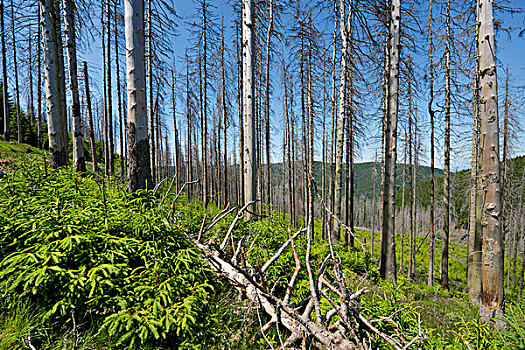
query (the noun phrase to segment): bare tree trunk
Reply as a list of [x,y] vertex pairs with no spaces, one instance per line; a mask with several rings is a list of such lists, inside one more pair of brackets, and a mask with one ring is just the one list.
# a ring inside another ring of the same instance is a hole
[[[338,17],[338,5],[337,1],[334,1],[334,24],[333,39],[332,46],[333,44],[332,57],[332,63],[331,80],[332,84],[331,89],[332,93],[331,100],[331,128],[330,151],[330,172],[329,187],[330,195],[329,193],[330,200],[329,207],[333,213],[334,207],[334,184],[335,180],[334,175],[334,145],[336,141],[335,131],[336,127],[336,61],[337,39]],[[333,224],[329,226],[333,227]],[[323,237],[326,239],[328,237]],[[330,223],[330,219],[328,222]]]
[[87,63],[85,60],[83,64],[84,79],[85,89],[87,108],[88,120],[89,132],[91,151],[92,154],[93,170],[96,174],[98,171],[97,158],[96,149],[95,138],[93,126],[92,112],[91,103],[90,91],[89,86],[89,79],[88,72]]
[[[479,149],[480,139],[480,122],[479,89],[479,45],[478,41],[479,35],[479,28],[476,24],[475,51],[474,102],[473,121],[472,152],[472,158],[470,178],[470,204],[469,227],[469,241],[467,253],[467,285],[469,292],[469,299],[476,304],[480,302],[481,288],[481,230],[480,205],[481,197],[479,173],[480,164],[480,153]],[[476,5],[476,11],[480,10]]]
[[151,178],[149,152],[146,100],[145,65],[144,44],[144,0],[125,0],[125,7],[126,69],[127,80],[128,120],[128,154],[129,158],[128,165],[128,189],[133,192],[139,189],[143,189],[147,187],[151,188]]
[[125,175],[124,152],[124,128],[122,108],[121,87],[120,73],[119,50],[118,30],[117,11],[117,3],[115,0],[114,7],[114,12],[115,16],[114,25],[115,56],[116,72],[117,101],[118,107],[119,129],[119,138],[120,160],[120,178],[121,182],[124,182]]
[[73,168],[79,172],[85,172],[86,168],[84,154],[80,107],[77,71],[76,42],[75,23],[76,5],[74,0],[64,0],[63,3],[65,16],[64,17],[65,40],[67,50],[69,81],[70,85],[72,109],[71,108],[72,126],[72,131],[73,137],[72,141],[73,153]]
[[[409,257],[409,261],[407,275],[408,279],[414,277],[415,273],[415,250],[417,227],[417,181],[418,159],[418,139],[417,135],[418,131],[417,122],[417,118],[414,114],[413,127],[413,132],[412,129],[412,114],[410,110],[409,115],[409,131],[412,136],[411,144],[412,150],[409,156],[411,165],[411,179],[410,181],[412,194],[411,197],[410,230]],[[409,96],[411,96],[411,81],[409,81]],[[412,156],[413,158],[413,164],[412,161]]]
[[390,17],[390,26],[389,61],[387,119],[385,131],[385,144],[386,156],[384,160],[385,166],[383,196],[383,217],[380,268],[379,266],[380,275],[384,278],[390,278],[396,282],[395,234],[395,213],[394,209],[395,193],[395,176],[397,149],[396,150],[397,132],[398,104],[399,74],[400,29],[400,0],[392,0]]
[[[317,289],[315,285],[312,269],[310,263],[310,255],[311,243],[314,239],[314,180],[315,182],[313,169],[314,163],[314,116],[312,94],[312,78],[311,74],[312,68],[312,35],[311,30],[312,24],[311,13],[309,17],[308,28],[309,32],[308,39],[308,54],[307,79],[307,133],[308,131],[307,140],[307,180],[308,191],[307,198],[308,205],[307,234],[307,250],[305,260],[307,271],[309,277],[310,291],[312,299],[314,303],[315,312],[317,319],[321,319],[321,312]],[[343,309],[347,307],[344,305]]]
[[404,262],[404,247],[405,225],[405,195],[406,189],[405,191],[406,181],[406,166],[407,148],[409,145],[407,139],[406,128],[405,130],[405,142],[403,162],[402,181],[402,193],[401,216],[401,227],[400,231],[401,231],[400,253],[399,268],[398,272],[402,274]]
[[[238,23],[236,27],[236,46],[237,68],[237,81],[238,103],[238,117],[239,139],[239,152],[240,156],[239,167],[239,176],[240,180],[239,187],[239,203],[245,203],[244,188],[244,132],[243,109],[243,98],[244,94],[243,85],[243,72],[242,74],[243,64],[242,55],[240,47],[242,42],[242,31],[239,31],[239,27],[242,26],[242,23]],[[242,22],[242,13],[239,18],[239,22]]]
[[501,208],[500,185],[499,140],[496,64],[492,0],[478,0],[478,15],[480,64],[479,68],[480,76],[481,98],[482,174],[484,189],[483,214],[483,236],[481,276],[482,281],[480,314],[484,323],[495,322],[498,328],[505,328],[505,321],[501,317],[504,311],[504,253],[500,219]]
[[297,157],[295,141],[295,119],[293,111],[293,98],[294,94],[293,87],[293,80],[291,76],[289,77],[290,95],[290,146],[288,147],[292,152],[292,156],[288,160],[290,167],[291,188],[290,201],[290,207],[291,211],[290,213],[292,225],[294,228],[297,224],[297,193],[295,179],[295,166],[297,162]]
[[42,65],[41,58],[41,49],[42,41],[41,32],[42,34],[41,25],[41,21],[42,17],[41,12],[41,8],[42,7],[38,6],[37,33],[37,132],[38,148],[41,149],[43,148],[42,141],[42,96],[41,92],[42,88],[41,79],[41,69]]
[[270,140],[270,70],[270,53],[271,37],[273,30],[273,0],[269,0],[269,23],[267,32],[266,49],[266,54],[265,79],[266,83],[265,100],[265,118],[266,154],[267,172],[266,176],[267,196],[266,201],[268,206],[272,203],[272,199],[271,178],[271,170],[270,147],[271,147]]
[[162,155],[161,145],[162,139],[160,134],[161,132],[160,118],[159,103],[159,90],[157,89],[154,105],[154,111],[153,115],[154,123],[155,130],[153,134],[155,138],[155,145],[156,149],[155,153],[156,157],[154,161],[156,172],[156,178],[153,179],[154,182],[157,183],[161,180],[162,174],[162,170],[160,162],[160,158]]
[[203,173],[202,174],[203,178],[202,182],[203,188],[203,203],[205,207],[207,206],[209,201],[208,166],[208,148],[207,144],[208,132],[207,122],[208,118],[207,113],[207,78],[208,80],[207,71],[207,33],[206,0],[203,0],[202,7],[202,60],[203,74],[202,97],[201,126],[201,149],[203,168],[202,167]]
[[[29,70],[28,74],[29,76],[29,105],[27,109],[27,113],[29,114],[29,120],[32,128],[34,121],[34,99],[33,76],[33,63],[32,40],[32,32],[30,26],[29,31],[28,40]],[[37,47],[38,49],[38,44]]]
[[[9,128],[9,117],[8,94],[7,67],[6,58],[7,54],[5,42],[5,34],[4,15],[5,9],[3,0],[1,0],[0,5],[0,34],[2,53],[2,85],[3,93],[2,104],[4,120],[3,129],[4,140],[9,141],[10,137]],[[40,12],[40,6],[39,9]]]
[[[507,178],[508,166],[507,162],[508,150],[508,134],[509,112],[509,71],[507,66],[506,74],[504,110],[504,122],[503,145],[503,154],[501,172],[501,187],[502,209],[501,213],[502,229],[502,236],[504,240],[507,235],[508,231],[507,208],[507,202],[508,204],[506,193],[508,187]],[[511,254],[510,234],[504,244],[509,246],[508,250],[507,281],[507,291],[511,290],[510,289]],[[513,245],[517,246],[518,243],[516,237],[514,237]]]
[[51,167],[56,168],[62,166],[66,166],[68,161],[67,138],[67,128],[66,111],[63,97],[59,95],[65,92],[60,85],[64,84],[63,79],[64,75],[59,71],[63,67],[60,63],[60,57],[59,50],[61,50],[58,38],[61,34],[59,13],[54,0],[39,0],[43,17],[43,29],[42,27],[44,47],[46,98],[49,145],[49,162]]
[[148,104],[149,126],[149,144],[151,176],[151,181],[155,182],[157,169],[155,165],[156,155],[155,135],[154,112],[153,87],[153,53],[152,14],[152,0],[147,0],[147,40],[148,44],[147,48],[148,84],[147,90],[148,92]]
[[255,200],[255,195],[257,187],[257,167],[255,149],[254,110],[253,99],[254,95],[253,78],[253,29],[252,0],[242,0],[242,24],[243,34],[242,38],[243,42],[242,46],[243,52],[243,105],[244,127],[244,147],[243,151],[244,155],[244,186],[245,205]]
[[15,10],[13,0],[11,0],[11,24],[12,34],[13,56],[14,71],[15,85],[16,114],[17,118],[17,140],[20,144],[22,141],[22,128],[20,110],[19,85],[18,78],[18,74],[17,53],[16,46],[15,23]]
[[173,67],[172,72],[172,82],[171,86],[172,100],[172,113],[174,133],[174,157],[175,175],[174,173],[175,181],[175,187],[179,189],[179,183],[181,176],[180,177],[181,171],[181,158],[180,160],[181,152],[179,146],[179,133],[177,125],[176,108],[176,101],[175,90],[176,86],[175,71],[175,67]]
[[305,227],[307,224],[308,215],[307,210],[309,209],[308,202],[307,175],[308,177],[307,164],[308,153],[307,142],[307,130],[306,113],[305,92],[308,90],[305,82],[304,55],[304,41],[305,37],[304,32],[306,29],[304,27],[306,23],[298,18],[300,27],[299,30],[300,43],[299,48],[299,71],[300,90],[301,112],[301,118],[302,126],[301,130],[302,152],[302,164],[303,170],[301,173],[302,184],[301,188],[303,193],[303,201],[304,207],[303,220]]
[[113,119],[112,96],[112,85],[111,62],[111,13],[110,0],[106,0],[107,24],[107,31],[106,29],[107,37],[106,36],[107,44],[107,48],[106,52],[107,56],[106,60],[107,68],[107,108],[108,130],[108,145],[109,149],[108,156],[110,176],[114,174],[114,140]]
[[372,227],[371,248],[371,256],[373,257],[374,253],[375,237],[376,219],[375,221],[377,211],[376,208],[376,195],[377,173],[377,152],[376,150],[374,161],[374,176],[372,206]]
[[347,36],[348,34],[347,56],[349,61],[347,68],[347,91],[346,95],[347,121],[346,127],[347,131],[347,154],[346,171],[347,175],[346,202],[346,216],[348,228],[345,231],[345,244],[354,247],[354,237],[355,233],[354,228],[354,123],[353,96],[354,91],[353,78],[353,64],[352,59],[353,55],[352,20],[351,16],[353,15],[353,2],[349,1],[349,16],[347,22]]
[[[339,106],[339,117],[337,133],[337,137],[335,170],[334,193],[334,207],[333,212],[335,219],[332,220],[332,230],[331,234],[334,241],[339,241],[340,237],[340,225],[338,220],[341,215],[342,168],[343,164],[343,156],[344,134],[346,119],[346,105],[347,83],[347,56],[348,52],[347,48],[348,44],[348,35],[346,23],[346,10],[344,1],[340,0],[340,29],[342,38],[340,83]],[[350,12],[348,16],[352,16]]]
[[108,87],[107,82],[107,65],[106,58],[107,60],[106,50],[107,52],[105,35],[109,35],[106,31],[107,26],[106,25],[104,19],[107,12],[104,8],[104,1],[101,2],[101,15],[102,37],[102,43],[103,73],[103,108],[104,106],[103,115],[103,139],[104,169],[104,176],[110,176],[110,171],[109,138],[108,113],[108,104],[107,91]]
[[431,144],[430,149],[431,158],[430,161],[431,165],[430,184],[430,219],[429,226],[430,224],[429,266],[428,285],[433,286],[434,272],[433,274],[435,259],[435,242],[434,219],[434,209],[435,187],[434,171],[435,165],[435,136],[434,127],[435,111],[433,110],[434,90],[433,44],[432,21],[432,13],[433,1],[429,0],[429,14],[428,18],[429,28],[429,58],[430,62],[429,66],[430,72],[430,96],[428,104],[428,110],[430,117],[430,130],[431,128],[430,139]]
[[445,50],[446,60],[445,95],[445,137],[444,154],[444,177],[443,184],[444,188],[443,205],[443,232],[441,252],[441,286],[448,289],[449,281],[448,271],[449,249],[450,214],[450,135],[451,102],[451,80],[450,55],[451,35],[450,0],[447,0],[446,13],[446,46]]
[[228,161],[227,154],[228,156],[227,145],[227,133],[228,113],[226,99],[226,72],[224,52],[225,52],[224,31],[222,31],[221,38],[221,69],[222,91],[221,101],[222,105],[223,127],[223,135],[224,139],[223,142],[224,146],[223,159],[223,181],[222,185],[224,194],[224,199],[223,204],[224,208],[228,204],[231,197],[229,193],[228,178]]
[[[282,86],[284,91],[283,111],[284,117],[282,129],[283,131],[283,143],[282,176],[282,191],[283,209],[282,207],[283,215],[283,222],[285,219],[285,213],[287,212],[291,220],[291,208],[286,206],[286,184],[288,184],[288,193],[291,194],[290,178],[286,179],[286,174],[290,167],[289,158],[290,150],[289,152],[290,145],[288,141],[289,139],[289,123],[288,102],[287,79],[287,74],[284,57],[284,53],[283,51],[282,66],[282,70],[283,74],[282,79]],[[290,199],[288,205],[291,206],[291,201]]]
[[[323,60],[322,83],[323,88],[322,99],[322,180],[321,178],[322,184],[321,188],[322,194],[322,204],[327,203],[327,198],[328,194],[327,191],[326,170],[327,158],[326,135],[326,71],[326,61]],[[322,226],[321,233],[321,239],[325,239],[327,215],[326,210],[322,210],[321,213]]]
[[[191,116],[191,105],[189,85],[189,59],[186,53],[186,133],[186,153],[187,159],[186,178],[186,182],[193,181],[193,167],[192,160],[193,162],[192,145],[192,137],[191,133],[192,129]],[[188,201],[191,197],[192,193],[191,187],[188,190]]]

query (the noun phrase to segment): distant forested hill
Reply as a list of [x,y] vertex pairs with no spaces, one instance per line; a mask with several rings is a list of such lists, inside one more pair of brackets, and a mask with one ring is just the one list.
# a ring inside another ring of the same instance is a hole
[[[450,179],[453,215],[457,217],[459,224],[468,223],[469,199],[470,169],[466,169],[452,174]],[[515,209],[520,201],[519,192],[521,188],[523,169],[525,165],[525,155],[507,160],[507,180],[504,189],[505,197],[511,209]],[[430,181],[428,175],[425,180],[418,183],[418,204],[428,208],[430,202]],[[436,171],[435,193],[436,206],[441,205],[443,197],[443,171],[440,169],[438,174]],[[400,207],[402,191],[397,191],[396,196],[396,207]],[[405,188],[405,194],[408,195],[408,188]]]
[[[376,192],[379,196],[381,189],[381,163],[367,162],[365,163],[358,163],[354,164],[355,176],[355,194],[356,198],[364,195],[371,198],[373,193],[374,171],[374,163],[377,171],[376,183],[377,183]],[[319,190],[321,189],[322,179],[322,162],[314,162],[314,176]],[[430,179],[430,167],[422,166],[418,166],[418,182],[426,181]],[[402,180],[403,164],[398,164],[396,168],[396,187],[398,188],[402,187]],[[272,166],[274,177],[281,176],[282,167],[282,163],[274,163]],[[443,175],[443,169],[435,169],[435,176],[438,177]],[[409,167],[407,164],[406,169],[406,179],[407,185],[409,180]],[[330,166],[327,164],[327,174],[330,174]],[[345,171],[345,167],[343,165],[343,175]]]

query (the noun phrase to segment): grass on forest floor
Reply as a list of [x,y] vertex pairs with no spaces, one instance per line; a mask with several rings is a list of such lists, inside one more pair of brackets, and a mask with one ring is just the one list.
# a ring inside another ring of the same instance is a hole
[[38,155],[42,155],[43,151],[24,143],[19,143],[15,141],[8,141],[0,140],[0,161],[10,161],[21,158],[25,157],[29,154]]

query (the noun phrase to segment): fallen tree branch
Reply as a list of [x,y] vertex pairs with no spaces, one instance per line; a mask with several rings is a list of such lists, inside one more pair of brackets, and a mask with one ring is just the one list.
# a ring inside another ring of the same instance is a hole
[[303,229],[299,230],[283,244],[279,250],[275,253],[273,257],[266,262],[261,269],[261,272],[265,273],[268,268],[279,258],[288,246],[289,246],[293,239],[297,238],[297,236],[301,233],[306,231],[306,229]]
[[242,218],[244,210],[245,211],[251,205],[255,204],[257,201],[257,199],[246,204],[240,209],[229,228],[227,232],[225,237],[220,246],[220,249],[223,250],[225,248],[230,235],[231,235],[234,228],[237,222]]
[[220,258],[218,252],[211,251],[205,246],[197,242],[195,244],[205,252],[205,258],[211,262],[211,266],[234,283],[237,288],[243,288],[248,298],[253,301],[259,298],[260,304],[267,314],[273,317],[276,315],[275,310],[276,305],[284,312],[280,318],[280,324],[290,331],[292,334],[301,330],[306,331],[316,339],[322,345],[324,349],[338,349],[353,350],[357,347],[340,333],[333,333],[324,328],[324,327],[302,317],[289,306],[279,299],[268,293],[246,273],[237,267]]

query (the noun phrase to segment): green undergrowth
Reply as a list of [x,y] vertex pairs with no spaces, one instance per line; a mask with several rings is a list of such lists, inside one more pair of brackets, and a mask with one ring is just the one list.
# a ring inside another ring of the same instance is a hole
[[[75,173],[69,169],[53,170],[43,165],[43,157],[37,154],[20,162],[14,162],[0,182],[0,327],[0,350],[35,347],[41,349],[178,349],[247,349],[279,347],[281,334],[273,327],[263,336],[258,329],[270,319],[253,304],[241,301],[237,291],[224,280],[214,275],[200,252],[192,242],[220,211],[217,207],[202,208],[197,199],[188,201],[184,194],[175,202],[176,190],[170,181],[164,182],[157,193],[151,190],[129,195],[115,178],[104,181]],[[424,242],[416,260],[416,279],[408,279],[400,273],[397,285],[380,279],[377,272],[378,249],[370,253],[371,232],[358,231],[357,235],[364,248],[358,244],[352,249],[337,243],[334,248],[351,292],[367,286],[370,291],[362,296],[358,306],[364,316],[383,332],[395,337],[410,339],[421,331],[424,336],[412,348],[429,349],[467,349],[467,342],[473,349],[523,349],[524,335],[524,305],[511,301],[507,304],[509,331],[501,333],[479,324],[476,308],[471,305],[464,292],[464,269],[462,259],[451,259],[451,289],[426,285],[426,267],[428,263],[428,242]],[[257,271],[297,229],[290,226],[280,213],[271,210],[265,217],[251,222],[239,221],[233,231],[233,242],[244,239],[247,262],[254,268],[255,277],[266,289],[283,298],[296,263],[290,246],[262,277]],[[297,307],[309,297],[309,284],[305,266],[306,232],[301,232],[293,242],[301,265],[291,302]],[[321,238],[321,224],[317,221],[311,256],[312,270],[317,271],[331,250],[329,244]],[[202,241],[222,241],[234,218],[231,213],[201,236]],[[381,337],[367,339],[373,348],[389,349]],[[466,256],[461,245],[452,243],[450,256]],[[323,314],[332,307],[324,298],[321,307]],[[232,257],[234,248],[228,243],[224,252]],[[331,267],[325,278],[334,282]],[[436,253],[436,278],[440,258]]]
[[[89,177],[82,177],[68,169],[56,171],[42,167],[39,161],[27,161],[15,165],[13,170],[1,180],[0,214],[0,279],[3,314],[0,341],[5,348],[22,347],[30,334],[34,346],[38,348],[60,347],[57,338],[61,334],[71,342],[87,342],[86,346],[94,348],[103,347],[155,348],[162,347],[202,348],[220,334],[221,330],[217,300],[225,287],[221,281],[215,279],[196,248],[187,239],[188,232],[197,230],[203,213],[194,207],[175,204],[179,219],[168,222],[164,210],[159,209],[157,197],[149,190],[131,197],[114,181],[98,182]],[[27,324],[28,318],[39,322]],[[22,317],[27,312],[34,317]]]

